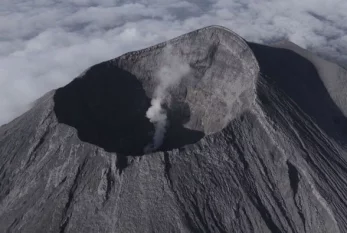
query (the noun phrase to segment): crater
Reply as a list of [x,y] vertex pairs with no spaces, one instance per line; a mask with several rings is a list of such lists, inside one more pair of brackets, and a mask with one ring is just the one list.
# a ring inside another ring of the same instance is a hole
[[[182,37],[176,43],[172,42],[172,52],[169,57],[173,56],[190,67],[189,72],[181,80],[178,85],[169,88],[162,102],[162,106],[167,112],[168,124],[163,142],[158,151],[166,151],[196,143],[206,135],[219,132],[237,115],[250,106],[255,97],[254,88],[255,79],[258,73],[258,67],[253,55],[244,42],[229,32],[215,27],[210,29]],[[55,105],[54,110],[59,122],[73,127],[77,130],[79,139],[102,148],[109,152],[115,152],[123,156],[132,155],[143,155],[146,147],[152,143],[155,128],[146,115],[156,88],[154,73],[162,67],[161,61],[168,56],[163,44],[141,52],[136,52],[124,55],[114,60],[101,63],[92,67],[82,75],[64,87],[57,89],[54,98]],[[176,63],[175,59],[171,59],[168,63]],[[238,42],[229,42],[232,38]],[[176,72],[175,66],[172,72]]]
[[[54,110],[59,122],[76,128],[80,139],[103,148],[109,152],[115,152],[125,155],[142,155],[146,146],[152,142],[154,131],[154,126],[145,115],[150,105],[150,100],[140,80],[134,75],[127,71],[117,67],[102,63],[93,67],[81,78],[77,78],[67,85],[57,90],[54,97],[55,105]],[[219,131],[227,124],[230,113],[227,103],[214,94],[213,96],[207,91],[196,85],[193,91],[183,80],[181,84],[170,91],[169,98],[165,99],[162,107],[167,111],[168,125],[163,144],[158,150],[165,151],[195,143],[206,135]]]
[[[146,116],[146,112],[150,106],[150,98],[147,96],[142,84],[134,75],[126,71],[115,66],[109,66],[105,63],[101,63],[91,68],[82,78],[78,78],[74,80],[69,84],[57,90],[54,97],[55,106],[54,110],[59,122],[73,127],[77,129],[78,135],[81,140],[98,146],[109,152],[116,152],[125,155],[143,155],[145,146],[152,142],[154,131],[154,126]],[[203,127],[199,127],[203,121],[199,116],[202,111],[197,106],[204,107],[203,103],[189,103],[181,100],[179,95],[177,99],[173,97],[168,104],[167,100],[162,107],[167,111],[168,125],[163,144],[158,150],[165,151],[195,143],[201,139],[205,134]],[[213,129],[211,122],[208,122],[209,133],[220,130],[219,128]],[[194,108],[195,114],[192,111],[190,104],[197,104]],[[210,116],[214,113],[209,113],[209,118],[214,118]],[[185,125],[189,123],[190,128]],[[177,95],[177,90],[173,95]]]

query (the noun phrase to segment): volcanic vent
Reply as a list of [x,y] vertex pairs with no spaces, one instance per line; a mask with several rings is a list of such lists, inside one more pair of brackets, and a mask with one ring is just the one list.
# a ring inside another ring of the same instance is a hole
[[72,126],[77,130],[80,139],[103,148],[107,151],[128,155],[140,155],[157,150],[166,151],[198,142],[205,135],[211,134],[221,130],[237,115],[250,106],[254,98],[254,84],[258,70],[257,64],[252,54],[245,43],[238,38],[233,42],[229,40],[236,37],[232,32],[224,30],[216,34],[210,29],[208,39],[204,33],[195,32],[155,46],[144,50],[128,53],[116,59],[93,66],[84,75],[62,88],[58,89],[55,95],[55,112],[59,122]]

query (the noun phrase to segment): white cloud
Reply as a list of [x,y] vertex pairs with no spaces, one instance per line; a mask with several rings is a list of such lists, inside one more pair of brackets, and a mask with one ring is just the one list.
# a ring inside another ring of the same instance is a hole
[[315,52],[347,64],[347,1],[341,0],[221,0],[75,0],[2,0],[0,12],[0,125],[9,121],[27,109],[30,103],[48,91],[66,84],[88,67],[96,63],[116,57],[126,52],[146,47],[201,27],[216,24],[228,27],[250,41],[267,43],[282,39],[288,39]]

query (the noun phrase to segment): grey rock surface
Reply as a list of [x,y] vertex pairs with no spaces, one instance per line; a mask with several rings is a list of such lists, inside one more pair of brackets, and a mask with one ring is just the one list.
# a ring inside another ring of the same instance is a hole
[[[37,101],[32,109],[8,124],[0,126],[0,232],[248,232],[295,232],[330,233],[347,232],[347,131],[346,70],[316,57],[290,43],[284,43],[277,48],[247,42],[229,30],[218,26],[211,26],[187,34],[150,48],[125,54],[113,60],[97,64],[66,86],[48,93]],[[179,72],[181,64],[189,64],[190,70],[177,85],[170,87],[164,102],[170,124],[167,129],[163,145],[156,152],[144,154],[142,149],[152,140],[154,127],[145,116],[157,84],[156,73],[161,67],[169,67],[169,72]]]

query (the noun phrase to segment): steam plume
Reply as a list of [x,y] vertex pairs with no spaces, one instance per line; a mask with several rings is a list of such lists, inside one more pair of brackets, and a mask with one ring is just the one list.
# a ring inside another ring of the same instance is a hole
[[145,152],[150,152],[155,150],[159,148],[163,143],[167,125],[168,125],[167,114],[166,110],[162,108],[162,103],[165,98],[169,95],[168,90],[169,88],[179,84],[182,78],[189,73],[190,69],[189,65],[180,61],[179,57],[172,54],[172,46],[167,46],[164,51],[163,57],[164,64],[159,70],[154,77],[157,79],[157,85],[154,92],[151,102],[151,107],[147,110],[146,115],[150,122],[154,124],[155,130],[152,143],[146,146]]

